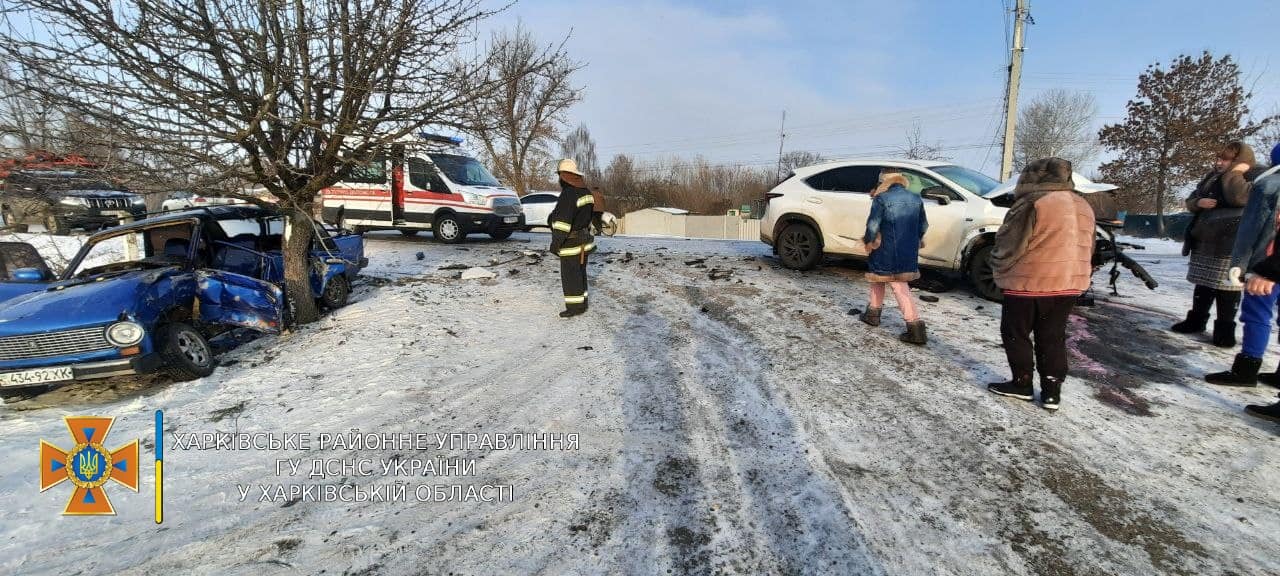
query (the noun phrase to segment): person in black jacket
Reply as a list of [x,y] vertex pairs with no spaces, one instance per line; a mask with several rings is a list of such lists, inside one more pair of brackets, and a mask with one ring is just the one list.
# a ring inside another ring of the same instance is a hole
[[589,230],[591,224],[594,200],[574,159],[559,160],[557,168],[562,191],[555,207],[549,217],[552,234],[550,249],[560,257],[562,285],[566,309],[560,313],[560,317],[567,318],[584,313],[588,308],[588,296],[586,271],[588,254],[596,248]]

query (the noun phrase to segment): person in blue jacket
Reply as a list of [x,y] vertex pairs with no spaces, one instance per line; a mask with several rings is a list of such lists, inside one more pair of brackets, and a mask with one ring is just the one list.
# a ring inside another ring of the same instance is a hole
[[[1280,165],[1280,143],[1271,150],[1272,169],[1252,179],[1252,186],[1233,245],[1230,278],[1239,285],[1256,275],[1259,264],[1273,256],[1278,224],[1277,215],[1280,202],[1280,176],[1277,169]],[[1265,349],[1270,337],[1272,323],[1280,296],[1280,291],[1246,290],[1242,300],[1240,318],[1244,326],[1241,352],[1236,357],[1230,370],[1209,375],[1204,378],[1211,384],[1240,387],[1253,387],[1260,381],[1273,385],[1280,385],[1280,376],[1275,373],[1259,374]]]
[[879,327],[886,286],[892,289],[906,323],[906,332],[899,337],[902,342],[918,345],[927,344],[926,325],[920,318],[910,292],[909,282],[919,278],[918,257],[928,225],[922,198],[906,188],[908,181],[899,171],[886,169],[881,172],[879,186],[872,192],[873,200],[863,239],[869,254],[867,279],[870,283],[870,301],[867,309],[859,318],[868,325]]

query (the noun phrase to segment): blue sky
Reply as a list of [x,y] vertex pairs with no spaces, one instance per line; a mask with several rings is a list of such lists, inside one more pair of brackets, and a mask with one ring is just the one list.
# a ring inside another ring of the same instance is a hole
[[[651,0],[522,0],[489,26],[509,25],[519,19],[545,42],[572,34],[567,48],[588,66],[577,79],[586,88],[585,99],[570,114],[571,123],[585,123],[595,135],[603,162],[618,152],[649,159],[666,154],[701,155],[720,161],[765,166],[777,156],[780,115],[787,110],[787,150],[814,150],[830,157],[892,154],[913,124],[919,121],[928,140],[941,142],[955,161],[992,173],[998,171],[998,129],[1007,55],[1005,2],[1001,0],[922,1],[804,0],[765,2]],[[1140,72],[1150,63],[1167,62],[1181,53],[1233,54],[1253,87],[1255,112],[1264,112],[1280,106],[1280,1],[1252,0],[1217,4],[1188,0],[1145,2],[1086,0],[1033,1],[1024,62],[1023,102],[1048,89],[1063,88],[1093,92],[1100,107],[1099,124],[1121,119]]]

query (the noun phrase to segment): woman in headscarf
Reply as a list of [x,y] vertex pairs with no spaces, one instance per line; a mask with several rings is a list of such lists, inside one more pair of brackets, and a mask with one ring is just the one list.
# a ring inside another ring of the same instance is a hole
[[1255,163],[1254,152],[1244,142],[1232,142],[1218,152],[1212,171],[1204,177],[1186,202],[1186,207],[1194,216],[1185,239],[1183,254],[1191,256],[1187,279],[1196,286],[1193,295],[1192,307],[1185,320],[1172,326],[1172,332],[1193,334],[1205,331],[1211,308],[1216,304],[1217,312],[1213,333],[1213,345],[1228,348],[1236,346],[1235,319],[1241,300],[1240,283],[1230,278],[1233,244],[1249,194],[1249,184],[1244,175]]

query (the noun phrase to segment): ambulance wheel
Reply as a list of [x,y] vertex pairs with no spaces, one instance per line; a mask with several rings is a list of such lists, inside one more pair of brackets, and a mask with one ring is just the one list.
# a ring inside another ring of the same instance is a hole
[[319,303],[324,307],[330,309],[336,309],[346,305],[350,294],[350,284],[346,276],[340,275],[332,278],[326,285],[319,299]]
[[503,231],[494,232],[490,233],[491,238],[498,240],[504,240],[509,238],[513,234],[514,230],[507,230]]
[[462,243],[465,239],[465,233],[461,223],[455,214],[449,213],[445,213],[437,216],[432,227],[434,238],[438,241],[448,244]]
[[410,237],[418,235],[419,230],[415,229],[410,229],[400,228],[399,231],[402,235]]
[[192,380],[208,376],[214,371],[216,364],[212,348],[204,336],[187,323],[173,322],[160,328],[158,334],[159,352],[164,364],[166,372],[174,379],[180,381]]

